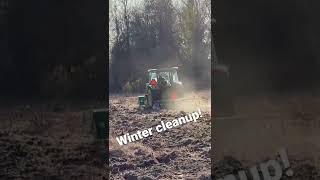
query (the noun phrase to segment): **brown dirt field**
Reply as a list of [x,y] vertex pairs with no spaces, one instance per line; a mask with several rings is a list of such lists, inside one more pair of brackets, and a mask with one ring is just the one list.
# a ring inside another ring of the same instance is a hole
[[[141,112],[138,108],[138,100],[137,96],[111,96],[109,101],[110,115],[109,121],[110,131],[110,155],[109,159],[111,171],[110,179],[190,179],[209,178],[211,174],[211,161],[210,157],[211,149],[211,130],[210,91],[191,93],[189,96],[195,98],[191,101],[185,102],[178,106],[176,110],[145,111]],[[160,133],[154,130],[153,135],[131,143],[121,146],[116,142],[116,137],[124,134],[134,132],[156,126],[162,121],[169,121],[184,115],[190,111],[196,111],[200,107],[203,115],[197,122],[190,122]]]
[[221,118],[216,118],[213,123],[214,135],[216,140],[214,143],[216,147],[215,151],[216,167],[215,177],[221,177],[221,174],[227,174],[220,171],[225,165],[226,157],[230,156],[240,162],[245,167],[249,167],[274,158],[280,148],[285,148],[288,152],[288,157],[295,174],[291,179],[310,179],[315,180],[320,179],[320,113],[319,114],[320,100],[319,96],[305,93],[304,94],[278,95],[265,95],[241,97],[237,98],[235,102],[236,110],[236,118],[225,119]]
[[90,103],[80,103],[53,105],[41,103],[25,103],[7,104],[2,104],[0,110],[0,160],[0,179],[44,179],[48,180],[53,179],[107,179],[106,169],[104,164],[105,150],[103,143],[96,141],[93,132],[91,132],[91,109],[104,107],[102,104],[86,105]]

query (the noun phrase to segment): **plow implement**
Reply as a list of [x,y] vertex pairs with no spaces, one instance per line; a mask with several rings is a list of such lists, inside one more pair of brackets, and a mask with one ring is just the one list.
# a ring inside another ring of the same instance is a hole
[[139,106],[141,110],[148,109],[146,108],[157,109],[162,109],[164,108],[173,109],[175,108],[177,104],[188,103],[192,102],[192,103],[196,101],[196,98],[192,97],[184,98],[180,98],[172,100],[173,99],[166,99],[154,101],[152,107],[145,104],[145,96],[139,96]]

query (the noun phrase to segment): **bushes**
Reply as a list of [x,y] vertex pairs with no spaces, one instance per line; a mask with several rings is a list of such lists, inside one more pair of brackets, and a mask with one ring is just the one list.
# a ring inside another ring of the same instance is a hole
[[145,85],[143,81],[141,80],[143,79],[137,79],[139,80],[131,81],[127,81],[123,87],[122,86],[122,91],[126,93],[140,93],[144,92]]
[[98,55],[97,55],[90,58],[83,60],[83,63],[75,64],[61,64],[56,66],[52,68],[52,70],[48,71],[46,76],[43,77],[41,83],[42,87],[41,92],[45,97],[52,98],[99,98],[103,99],[107,92],[107,75],[105,66],[106,64],[106,60]]

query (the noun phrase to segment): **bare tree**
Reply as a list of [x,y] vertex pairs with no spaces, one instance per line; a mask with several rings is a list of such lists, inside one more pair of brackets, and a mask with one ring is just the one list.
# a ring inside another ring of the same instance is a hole
[[128,7],[128,0],[121,0],[122,5],[124,10],[123,14],[124,18],[125,29],[126,33],[125,38],[126,36],[126,44],[128,52],[129,54],[130,52],[130,35],[129,22]]

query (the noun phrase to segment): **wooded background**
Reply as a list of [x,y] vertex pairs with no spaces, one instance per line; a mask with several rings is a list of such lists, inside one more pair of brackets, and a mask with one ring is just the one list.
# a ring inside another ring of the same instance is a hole
[[[4,97],[32,97],[79,97],[106,96],[108,79],[111,92],[122,92],[126,89],[132,91],[138,91],[144,83],[147,69],[162,66],[180,65],[186,79],[195,79],[205,85],[211,77],[210,68],[215,56],[215,46],[220,63],[229,65],[231,72],[236,79],[235,83],[245,89],[260,87],[260,89],[288,89],[304,87],[318,86],[320,60],[319,62],[320,27],[318,19],[320,4],[317,0],[310,1],[270,0],[259,1],[249,0],[242,1],[226,0],[217,2],[205,0],[200,1],[192,0],[141,0],[137,1],[129,0],[109,1],[109,19],[106,1],[91,1],[83,0],[73,1],[50,0],[36,1],[10,0],[8,8],[8,14],[1,14],[1,27],[0,94]],[[213,38],[211,47],[211,25],[210,21],[211,5],[217,22],[212,24]],[[110,39],[107,33],[108,25]]]
[[[210,87],[211,67],[211,0],[119,0],[109,1],[109,15],[107,1],[94,1],[81,0],[75,1],[45,0],[41,1],[35,0],[26,1],[20,0],[10,0],[8,7],[7,22],[2,30],[1,34],[3,38],[1,51],[0,72],[0,78],[1,82],[0,93],[2,97],[71,98],[90,98],[95,97],[104,98],[108,92],[107,88],[109,80],[110,92],[120,93],[125,92],[141,92],[145,84],[148,68],[175,66],[181,67],[183,76],[188,80],[196,79],[200,87]],[[109,25],[109,35],[107,31]]]
[[267,91],[286,92],[291,91],[310,90],[318,88],[320,84],[320,53],[319,49],[320,45],[320,22],[318,18],[320,15],[320,2],[315,0],[306,1],[300,0],[264,0],[260,1],[250,0],[236,1],[238,0],[223,0],[221,1],[216,1],[216,17],[217,21],[216,30],[216,42],[217,54],[220,61],[230,66],[230,70],[234,79],[233,84],[238,91],[249,93],[256,91],[262,92]]
[[8,13],[7,18],[9,23],[5,27],[8,35],[7,48],[6,53],[1,53],[0,70],[0,93],[2,97],[29,98],[105,98],[107,93],[107,72],[108,68],[107,43],[107,16],[107,4],[103,1],[92,1],[82,0],[72,1],[50,0],[32,0],[28,1],[18,0],[10,0],[8,8]]
[[153,68],[179,66],[181,71],[180,76],[186,82],[192,82],[193,86],[210,88],[211,68],[211,0],[117,0],[109,1],[109,51],[110,55],[109,68],[109,82],[110,92],[118,93],[121,92],[143,92],[148,75],[146,70]]

